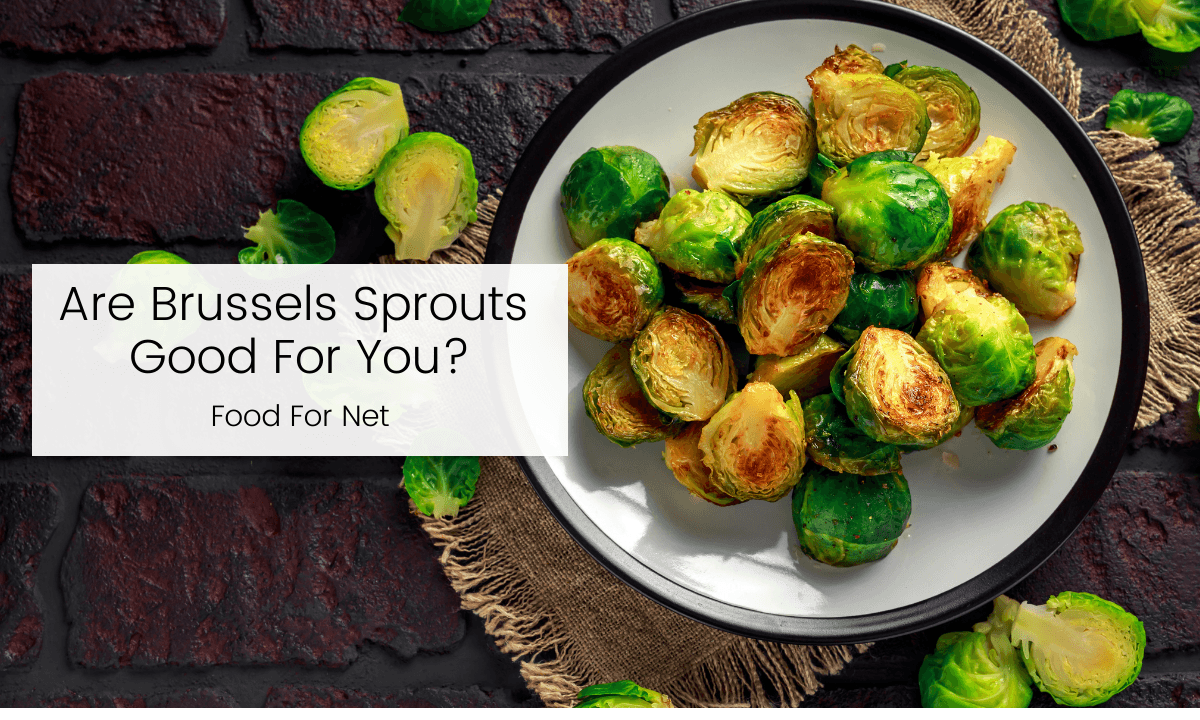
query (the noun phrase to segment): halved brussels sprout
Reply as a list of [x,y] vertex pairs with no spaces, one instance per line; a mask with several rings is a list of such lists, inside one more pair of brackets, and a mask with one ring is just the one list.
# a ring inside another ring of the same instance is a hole
[[835,174],[839,169],[838,165],[822,153],[818,152],[815,156],[809,167],[808,182],[809,191],[816,197],[820,197],[822,193],[824,182]]
[[662,209],[658,219],[644,223],[637,228],[634,238],[638,243],[648,248],[655,259],[673,270],[699,279],[717,283],[726,284],[734,280],[737,254],[735,243],[749,225],[752,217],[748,211],[723,192],[685,189],[675,194]]
[[960,401],[960,413],[951,426],[950,430],[936,443],[932,446],[925,447],[919,446],[907,447],[909,446],[901,446],[901,450],[908,451],[926,449],[940,445],[960,435],[962,430],[976,417],[976,407],[966,405]]
[[669,438],[682,430],[682,423],[661,413],[648,402],[642,391],[631,367],[629,348],[618,344],[608,351],[587,377],[583,385],[583,395],[586,412],[599,432],[617,445],[629,447],[642,442],[652,442]]
[[772,383],[783,395],[793,391],[803,401],[829,390],[829,375],[834,365],[847,348],[829,335],[821,335],[816,341],[795,355],[787,356],[764,355],[756,356],[754,370],[749,374],[748,381]]
[[919,671],[918,678],[923,707],[1021,708],[1028,707],[1032,698],[1031,680],[1021,659],[1013,647],[1009,635],[1018,604],[1003,595],[994,601],[994,609],[988,620],[975,625],[972,632],[953,632],[939,636],[934,653],[925,657]]
[[666,440],[663,455],[664,461],[675,477],[690,493],[718,506],[728,506],[744,502],[728,495],[722,491],[713,483],[711,469],[703,462],[703,455],[698,446],[705,422],[693,422],[688,424],[680,434]]
[[794,97],[771,92],[758,92],[745,95],[721,109],[704,114],[696,125],[692,155],[696,156],[692,176],[701,188],[726,192],[743,204],[761,198],[777,197],[800,184],[807,177],[809,165],[816,152],[814,124],[807,111]]
[[751,382],[730,398],[703,428],[699,443],[704,462],[712,471],[711,479],[714,485],[724,493],[738,500],[760,499],[773,502],[785,496],[800,480],[805,461],[805,433],[801,404],[793,393],[786,402],[780,393],[769,383]]
[[896,157],[895,153],[878,153],[856,159],[825,182],[822,199],[835,209],[838,235],[868,269],[874,272],[912,269],[941,256],[946,249],[952,226],[949,199],[941,184],[926,170]]
[[1074,382],[1073,357],[1079,353],[1073,344],[1063,338],[1051,337],[1039,341],[1035,347],[1036,367],[1034,380],[1017,397],[978,407],[975,418],[977,427],[999,447],[1007,449],[1030,450],[1048,445],[1058,433],[1072,408]]
[[561,186],[561,206],[572,238],[578,247],[583,248],[598,240],[613,237],[631,239],[638,224],[656,218],[670,196],[668,179],[659,162],[646,151],[630,146],[609,146],[589,149],[574,162]]
[[739,327],[749,352],[756,355],[789,355],[797,353],[827,330],[830,323],[844,307],[854,266],[853,256],[842,244],[811,234],[803,234],[779,241],[757,253],[748,265],[737,291]]
[[354,190],[368,185],[375,176],[386,153],[409,134],[409,122],[400,85],[382,79],[363,77],[351,81],[322,100],[308,115],[299,133],[299,144],[302,155],[311,170],[325,185],[344,190]]
[[809,468],[793,494],[792,512],[802,552],[816,561],[838,567],[849,567],[879,560],[890,553],[904,531],[911,513],[911,497],[906,479],[899,473],[866,476],[836,472],[820,466]]
[[743,274],[746,266],[757,252],[769,246],[777,240],[787,238],[799,233],[810,233],[830,239],[834,239],[834,210],[827,203],[806,195],[792,195],[777,201],[755,214],[750,224],[734,244],[739,254],[734,273],[740,278]]
[[889,271],[881,273],[859,272],[852,276],[845,306],[829,327],[847,342],[852,343],[857,339],[862,330],[869,326],[893,328],[911,332],[920,310],[916,294],[916,282],[911,273],[906,271],[896,272]]
[[952,229],[943,258],[953,258],[969,245],[985,227],[994,189],[1002,183],[1008,166],[1012,161],[1016,148],[1011,142],[989,135],[980,147],[969,156],[958,158],[944,158],[933,152],[924,166],[942,185],[948,194],[953,219]]
[[612,683],[591,685],[581,690],[577,696],[576,708],[674,708],[673,703],[667,695],[642,687],[631,681],[620,681]]
[[238,262],[244,264],[317,264],[324,263],[331,259],[336,249],[336,240],[333,228],[323,217],[298,201],[283,199],[278,201],[276,209],[261,212],[255,224],[246,230],[245,237],[256,244],[242,249],[238,254]]
[[884,443],[928,447],[935,445],[951,431],[960,415],[960,404],[953,391],[949,378],[934,356],[903,331],[885,328],[869,327],[839,360],[831,373],[831,391],[844,403],[850,420],[870,437]]
[[917,93],[924,100],[930,124],[924,143],[917,157],[918,161],[925,159],[933,152],[950,157],[956,157],[965,154],[978,135],[980,119],[980,106],[975,92],[955,73],[944,68],[928,66],[907,66],[890,77]]
[[999,294],[981,295],[972,290],[966,290],[948,297],[926,321],[915,339],[935,357],[950,379],[955,392],[962,403],[973,406],[983,405],[1014,396],[1026,388],[1034,380],[1036,364],[1033,341],[1027,323],[1012,303]]
[[1193,124],[1194,112],[1188,100],[1162,92],[1144,93],[1123,89],[1116,92],[1109,104],[1105,127],[1123,132],[1134,137],[1152,138],[1160,142],[1176,142],[1185,136]]
[[174,253],[160,250],[149,250],[140,252],[131,257],[126,264],[190,264],[190,263]]
[[409,136],[396,145],[384,158],[376,176],[375,197],[379,208],[389,222],[385,232],[394,241],[396,260],[413,259],[427,260],[431,254],[452,244],[466,226],[477,219],[476,209],[478,184],[470,151],[449,136],[433,132],[421,132]]
[[896,149],[917,153],[923,146],[930,123],[924,100],[917,93],[883,74],[883,64],[857,46],[852,45],[845,50],[835,47],[835,54],[806,77],[812,91],[818,150],[839,165],[845,165],[859,157],[877,151]]
[[969,270],[958,268],[946,262],[931,262],[921,268],[916,287],[923,314],[927,318],[932,316],[939,305],[952,295],[970,289],[983,296],[990,292],[987,283],[977,277]]
[[836,472],[864,475],[876,475],[901,471],[900,450],[897,446],[876,441],[868,436],[850,421],[844,406],[830,393],[811,398],[803,403],[803,410],[806,432],[808,438],[807,451],[810,458],[820,465]]
[[1084,250],[1079,230],[1063,210],[1042,203],[1025,202],[1006,207],[990,221],[968,252],[966,264],[978,276],[988,281],[992,288],[1011,300],[1022,313],[1052,320],[1059,318],[1075,304],[1075,287],[1080,256]]
[[702,281],[680,273],[672,273],[674,286],[680,292],[679,303],[687,309],[700,314],[711,321],[737,325],[736,311],[733,302],[726,294],[727,286],[719,284]]
[[1146,641],[1143,623],[1118,605],[1090,593],[1065,592],[1049,598],[1043,607],[1022,603],[1016,613],[1011,630],[1011,642],[1019,649],[1026,668],[1038,687],[1052,696],[1058,704],[1081,707],[1096,705],[1107,700],[1133,683],[1141,671]]
[[673,417],[689,421],[706,420],[721,408],[727,396],[736,389],[736,374],[729,348],[712,323],[701,316],[673,307],[664,307],[656,313],[634,339],[631,351],[631,365],[640,387],[651,404]]
[[568,260],[568,318],[575,327],[594,337],[614,343],[633,338],[659,307],[663,298],[663,287],[658,265],[646,250],[626,239],[603,239],[578,252]]

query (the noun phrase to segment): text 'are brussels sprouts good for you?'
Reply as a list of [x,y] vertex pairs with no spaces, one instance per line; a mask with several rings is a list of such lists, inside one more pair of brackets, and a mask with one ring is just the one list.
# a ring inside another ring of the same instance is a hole
[[418,455],[567,455],[567,277],[564,265],[211,266],[183,265],[37,265],[33,274],[33,449],[35,455],[210,455],[281,456],[409,454]]

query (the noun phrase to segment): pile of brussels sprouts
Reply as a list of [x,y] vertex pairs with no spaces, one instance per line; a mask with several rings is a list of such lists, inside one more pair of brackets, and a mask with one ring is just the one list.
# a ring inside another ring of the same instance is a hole
[[[1074,345],[1058,337],[1034,343],[1025,317],[1058,318],[1072,306],[1082,238],[1063,210],[1032,201],[1009,206],[988,221],[991,199],[1017,149],[1006,140],[989,136],[969,155],[979,131],[980,105],[974,92],[951,70],[900,63],[888,66],[854,45],[836,51],[808,76],[812,106],[777,92],[753,92],[701,117],[695,126],[693,179],[699,187],[673,193],[659,161],[641,149],[625,146],[591,148],[575,161],[561,186],[561,206],[571,236],[580,249],[569,261],[569,319],[579,330],[614,344],[582,385],[586,411],[600,432],[620,446],[665,440],[664,461],[681,484],[698,497],[722,507],[752,500],[776,501],[790,494],[801,550],[816,561],[846,567],[880,559],[894,548],[910,517],[911,496],[901,468],[902,453],[937,446],[972,422],[1000,448],[1029,450],[1050,444],[1072,407]],[[965,269],[948,262],[968,247]]]

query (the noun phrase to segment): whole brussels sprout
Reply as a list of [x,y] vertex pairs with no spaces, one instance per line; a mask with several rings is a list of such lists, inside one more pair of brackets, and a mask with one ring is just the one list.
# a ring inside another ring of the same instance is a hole
[[777,197],[798,185],[807,177],[809,165],[816,153],[814,124],[807,111],[794,97],[771,92],[758,92],[745,95],[721,109],[704,114],[696,125],[692,155],[696,156],[692,176],[701,188],[726,192],[744,205],[761,198]]
[[978,135],[980,120],[980,106],[976,94],[956,73],[943,68],[927,66],[907,66],[890,76],[896,81],[917,93],[924,100],[930,124],[924,143],[917,157],[918,161],[927,159],[933,151],[943,156],[956,157],[965,154]]
[[942,185],[948,194],[953,219],[951,233],[943,258],[954,258],[973,241],[983,229],[987,219],[994,189],[1002,183],[1008,166],[1012,161],[1016,148],[1011,142],[990,135],[975,152],[965,157],[942,157],[933,152],[924,166]]
[[830,370],[847,348],[829,335],[821,335],[816,341],[792,356],[756,355],[754,370],[748,376],[749,382],[768,382],[783,394],[794,392],[802,401],[828,391]]
[[879,560],[890,553],[904,531],[911,513],[911,497],[906,479],[899,473],[865,476],[836,472],[817,465],[809,469],[793,494],[792,511],[801,550],[813,560],[838,567],[849,567]]
[[862,330],[869,326],[893,328],[910,332],[917,318],[920,307],[917,300],[915,280],[910,272],[889,272],[880,273],[860,272],[852,276],[845,306],[829,327],[847,342],[852,343],[857,339]]
[[712,472],[703,460],[703,455],[698,445],[705,422],[693,422],[688,424],[680,434],[666,440],[663,455],[664,461],[675,477],[690,493],[718,506],[728,506],[744,502],[728,495],[719,489],[712,481]]
[[1018,394],[1033,382],[1036,365],[1033,340],[1026,322],[1013,304],[999,294],[980,295],[970,289],[951,296],[927,319],[916,337],[917,341],[934,356],[949,378],[960,402],[972,406],[986,405]]
[[777,201],[755,214],[751,223],[735,243],[738,254],[735,273],[739,278],[743,275],[746,266],[757,252],[769,246],[777,240],[788,238],[796,234],[809,233],[830,239],[834,239],[834,215],[833,208],[821,200],[805,195],[792,195]]
[[1009,635],[1018,604],[1003,595],[995,600],[993,613],[986,622],[977,623],[971,632],[953,632],[939,636],[934,653],[925,657],[918,673],[919,684],[923,707],[1025,708],[1029,706],[1033,693],[1031,686],[1032,681],[1010,640]]
[[977,427],[999,447],[1007,449],[1030,450],[1048,445],[1058,433],[1072,408],[1073,392],[1075,380],[1072,358],[1079,353],[1073,344],[1062,338],[1051,337],[1040,340],[1034,348],[1036,359],[1035,377],[1031,384],[1015,397],[979,407],[975,418]]
[[1141,672],[1146,641],[1143,623],[1118,605],[1090,593],[1065,592],[1049,598],[1043,607],[1022,603],[1016,612],[1011,631],[1011,641],[1019,650],[1025,666],[1038,688],[1050,694],[1058,704],[1080,707],[1101,704],[1133,683]]
[[900,448],[894,445],[879,442],[869,437],[850,421],[844,406],[830,393],[811,398],[803,403],[804,422],[808,439],[807,451],[810,458],[820,465],[833,471],[861,475],[876,475],[901,471],[900,458]]
[[831,373],[831,389],[834,395],[845,404],[848,418],[868,436],[883,443],[924,447],[936,445],[950,432],[959,418],[961,409],[948,377],[934,356],[903,331],[885,328],[869,327],[839,360]]
[[1059,318],[1075,304],[1075,287],[1080,256],[1084,250],[1079,230],[1063,210],[1045,204],[1028,201],[1005,208],[990,221],[968,252],[966,265],[996,290],[1012,301],[1022,313],[1052,320]]
[[620,681],[612,683],[591,685],[580,691],[577,696],[576,708],[674,708],[673,703],[667,695],[642,687],[631,681]]
[[1118,91],[1110,101],[1105,124],[1106,129],[1115,129],[1135,137],[1152,138],[1160,142],[1176,142],[1185,136],[1193,124],[1194,112],[1190,104],[1183,98],[1159,92],[1144,93],[1123,89]]
[[568,318],[576,328],[599,339],[615,343],[633,338],[659,307],[663,298],[663,285],[658,265],[647,251],[629,240],[604,238],[579,251],[568,260]]
[[600,433],[617,445],[628,447],[644,442],[652,442],[669,438],[682,430],[682,423],[660,412],[646,400],[631,367],[629,348],[618,344],[608,351],[587,377],[583,385],[583,395],[586,412]]
[[730,398],[703,428],[699,443],[704,462],[712,471],[711,480],[719,490],[738,500],[760,499],[773,502],[785,496],[800,480],[805,461],[805,433],[801,403],[793,393],[786,402],[778,391],[769,383],[751,382]]
[[946,262],[932,262],[923,266],[918,277],[916,288],[922,311],[926,318],[931,317],[941,303],[954,294],[970,289],[981,295],[990,293],[987,283],[977,277],[969,270],[958,268]]
[[912,269],[941,256],[946,249],[952,226],[949,199],[941,184],[927,171],[890,153],[880,153],[856,159],[825,182],[822,199],[835,209],[838,235],[866,268],[874,272]]
[[811,234],[803,234],[779,241],[757,253],[750,262],[737,288],[739,329],[749,352],[756,355],[790,355],[798,352],[827,330],[830,323],[844,307],[854,266],[853,256],[842,244]]
[[631,146],[610,146],[589,149],[574,162],[561,186],[561,206],[572,238],[578,247],[583,248],[600,239],[609,238],[632,239],[635,228],[641,223],[656,217],[670,196],[668,179],[659,162],[646,151]]
[[883,64],[857,46],[852,45],[845,50],[835,47],[835,54],[806,77],[812,91],[818,150],[839,165],[844,165],[864,155],[878,151],[896,149],[917,153],[923,146],[930,123],[924,100],[917,93],[883,74]]
[[638,243],[648,248],[655,259],[673,270],[701,280],[724,284],[734,281],[737,256],[735,243],[749,225],[752,217],[748,211],[726,194],[718,191],[700,191],[685,189],[673,196],[666,204],[657,220],[644,223],[637,228],[634,238]]
[[369,184],[375,176],[385,155],[409,133],[409,122],[400,85],[389,81],[370,77],[353,79],[321,101],[307,116],[299,134],[299,144],[302,156],[309,167],[322,182],[337,189],[356,190]]
[[729,347],[711,322],[702,317],[677,308],[666,307],[659,310],[634,339],[631,349],[631,365],[639,385],[652,405],[671,416],[688,421],[706,420],[721,408],[727,396],[736,389],[736,374]]
[[737,324],[736,310],[732,301],[726,294],[727,286],[719,284],[702,281],[680,273],[672,273],[672,284],[679,293],[678,302],[687,309],[697,313],[714,322]]

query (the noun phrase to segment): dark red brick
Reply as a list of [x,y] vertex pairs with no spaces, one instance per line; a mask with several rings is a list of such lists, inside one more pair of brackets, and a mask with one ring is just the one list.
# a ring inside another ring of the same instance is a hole
[[1113,601],[1139,617],[1146,626],[1148,656],[1162,651],[1200,648],[1200,566],[1196,561],[1200,538],[1200,477],[1123,471],[1114,476],[1110,486],[1076,532],[1049,561],[1008,594],[1015,598],[1038,604],[1063,591],[1092,592]]
[[727,4],[736,0],[671,0],[671,4],[674,17],[679,18],[707,9],[721,5]]
[[160,51],[188,48],[213,48],[220,42],[226,27],[225,0],[153,0],[149,2],[114,2],[110,0],[74,0],[70,2],[47,2],[43,0],[6,0],[0,6],[0,47],[51,53],[73,53],[104,54],[126,51]]
[[85,694],[70,690],[47,695],[15,694],[0,696],[0,707],[95,708],[231,708],[239,706],[233,697],[223,690],[208,688],[200,688],[144,695],[112,693],[100,694]]
[[1184,673],[1151,677],[1144,677],[1103,705],[1103,707],[1182,707],[1193,708],[1200,707],[1200,673]]
[[296,73],[260,75],[206,74],[171,74],[128,77],[87,75],[69,72],[26,82],[18,102],[19,128],[11,186],[16,220],[26,238],[43,241],[73,238],[145,241],[186,239],[239,239],[261,211],[276,202],[279,186],[308,171],[299,155],[296,138],[305,116],[317,102],[348,79],[346,75]]
[[27,667],[37,660],[42,646],[42,634],[45,621],[40,593],[37,588],[37,574],[43,548],[58,525],[59,495],[55,487],[44,482],[0,482],[0,670]]
[[404,84],[404,92],[413,130],[435,130],[452,136],[472,151],[482,196],[506,182],[521,152],[554,108],[574,86],[575,80],[569,77],[510,75],[483,76],[460,74],[445,74],[428,81],[411,79]]
[[260,30],[252,42],[255,47],[270,49],[288,47],[311,49],[378,50],[484,50],[497,45],[539,50],[558,50],[612,52],[653,28],[651,0],[614,0],[610,2],[586,2],[582,0],[493,0],[488,16],[472,27],[453,33],[428,33],[397,19],[404,1],[390,0],[251,0]]
[[295,482],[227,490],[198,491],[179,479],[152,480],[98,481],[88,488],[61,573],[71,631],[67,650],[72,661],[89,668],[291,663],[343,668],[354,660],[364,642],[378,643],[407,658],[419,650],[445,650],[461,638],[464,630],[457,597],[446,582],[431,544],[401,503],[396,488],[353,481],[315,484]]
[[914,684],[877,687],[823,687],[803,702],[799,707],[844,708],[896,708],[921,707],[920,695],[914,679]]
[[344,688],[305,686],[281,686],[271,688],[266,699],[266,707],[379,708],[482,708],[513,707],[514,703],[502,692],[487,692],[475,687],[466,689],[444,688],[432,688],[413,690],[403,690],[386,694]]
[[0,274],[0,452],[27,452],[31,445],[31,274]]
[[1148,446],[1171,449],[1188,447],[1200,442],[1200,419],[1197,414],[1196,395],[1194,392],[1189,399],[1178,404],[1174,410],[1165,414],[1155,424],[1134,432],[1131,437],[1129,447],[1136,450]]

